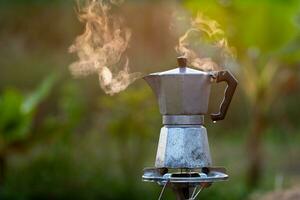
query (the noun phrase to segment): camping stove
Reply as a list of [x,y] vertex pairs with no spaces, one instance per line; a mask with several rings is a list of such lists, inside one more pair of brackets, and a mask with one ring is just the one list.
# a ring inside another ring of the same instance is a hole
[[171,187],[176,194],[178,200],[189,199],[195,199],[202,189],[211,185],[212,183],[229,179],[224,168],[213,167],[212,164],[206,128],[204,126],[204,115],[207,115],[211,84],[225,81],[228,86],[225,91],[225,96],[221,104],[219,113],[211,114],[211,118],[214,122],[224,119],[237,85],[237,81],[229,71],[207,72],[192,69],[187,67],[187,59],[184,57],[178,57],[178,63],[179,67],[168,71],[150,74],[144,78],[150,86],[155,94],[158,100],[160,112],[163,116],[163,127],[161,128],[155,164],[155,168],[144,168],[143,181],[155,182],[163,187],[159,199],[161,198],[166,187]]

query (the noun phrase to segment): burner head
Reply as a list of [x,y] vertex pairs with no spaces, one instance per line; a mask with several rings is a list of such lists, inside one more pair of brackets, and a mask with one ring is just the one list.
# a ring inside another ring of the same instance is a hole
[[155,182],[163,187],[159,198],[160,200],[166,187],[170,187],[175,193],[178,200],[196,199],[197,195],[202,191],[202,189],[206,188],[210,186],[215,182],[224,181],[228,179],[228,175],[226,173],[224,168],[215,168],[212,167],[208,168],[184,169],[160,168],[148,168],[144,169],[143,181],[150,182]]
[[217,182],[224,181],[228,179],[225,168],[217,168],[212,167],[208,168],[201,168],[189,169],[155,168],[148,168],[144,169],[143,180],[143,181],[150,182],[156,182],[160,185],[164,185],[166,182],[176,184],[184,184],[188,183],[194,185],[200,185],[204,183],[209,183],[205,185],[209,185],[215,182]]

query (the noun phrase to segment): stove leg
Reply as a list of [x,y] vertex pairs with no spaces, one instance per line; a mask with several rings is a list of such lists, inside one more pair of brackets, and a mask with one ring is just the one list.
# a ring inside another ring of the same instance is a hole
[[187,184],[181,184],[179,185],[174,185],[172,188],[176,196],[176,200],[186,200],[190,199],[192,195],[195,188],[195,186]]

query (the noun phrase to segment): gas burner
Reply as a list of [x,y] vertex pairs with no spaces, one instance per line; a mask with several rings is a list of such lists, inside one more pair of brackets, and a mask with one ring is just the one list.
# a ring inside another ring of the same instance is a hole
[[158,200],[160,200],[162,197],[166,187],[171,187],[177,196],[177,199],[181,199],[194,200],[204,188],[206,188],[212,185],[212,183],[217,182],[228,180],[228,176],[225,171],[225,168],[210,168],[183,169],[152,168],[148,168],[144,169],[144,173],[142,177],[143,181],[148,182],[155,182],[161,186],[163,186],[162,190],[159,196]]
[[204,183],[211,183],[215,182],[224,181],[228,179],[228,175],[225,172],[225,168],[209,168],[187,169],[180,169],[180,171],[174,171],[174,169],[168,170],[170,169],[164,168],[146,168],[142,177],[143,181],[150,182],[155,182],[159,184],[160,185],[164,185],[166,182],[171,183],[184,183],[197,185]]

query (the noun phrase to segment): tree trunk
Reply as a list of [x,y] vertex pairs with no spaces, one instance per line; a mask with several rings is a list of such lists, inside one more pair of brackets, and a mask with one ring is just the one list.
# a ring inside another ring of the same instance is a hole
[[5,154],[0,154],[0,188],[1,190],[4,184],[5,177],[6,167],[6,158]]
[[263,114],[261,113],[259,109],[255,109],[253,116],[253,124],[251,132],[248,140],[247,151],[248,155],[249,163],[247,174],[247,185],[250,190],[255,188],[259,183],[261,178],[262,170],[262,162],[263,156],[262,143],[262,139],[263,133],[265,129],[265,122]]

